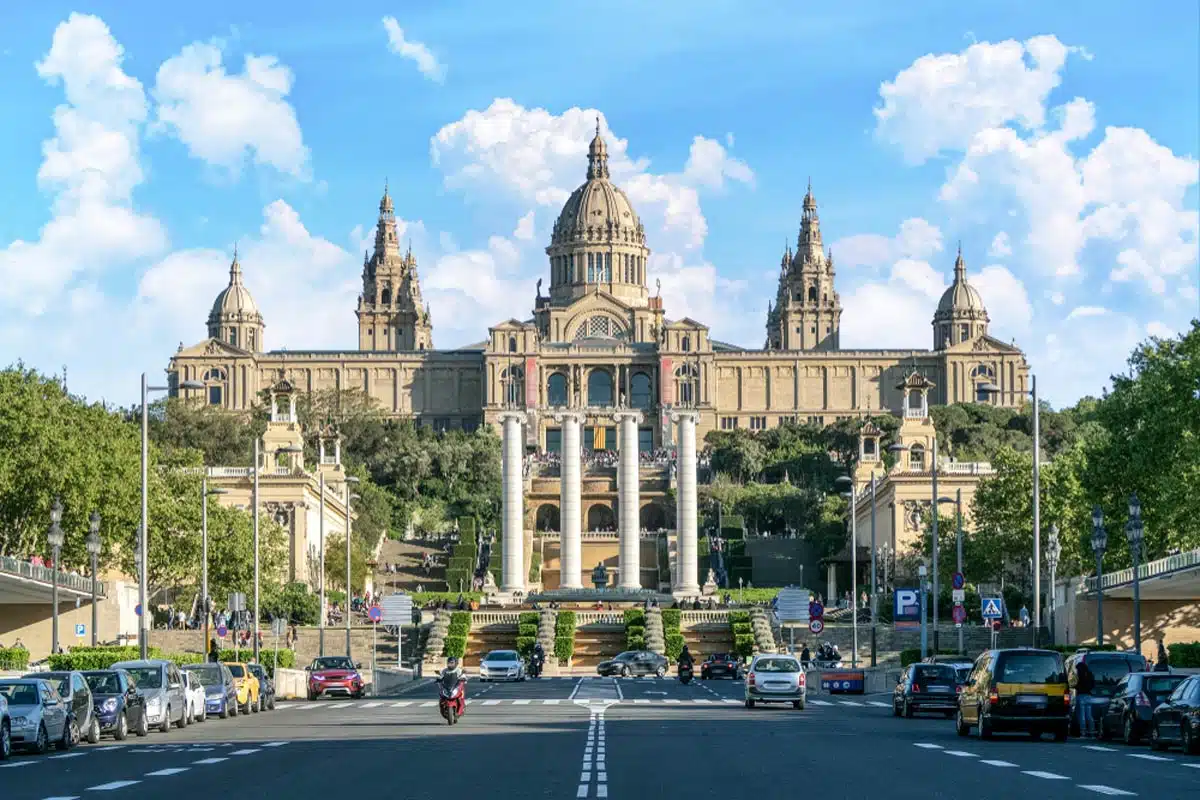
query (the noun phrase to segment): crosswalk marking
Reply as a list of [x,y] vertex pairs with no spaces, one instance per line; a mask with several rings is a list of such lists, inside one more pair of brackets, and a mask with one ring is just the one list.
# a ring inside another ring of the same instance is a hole
[[890,704],[877,701],[867,701],[867,705],[876,707],[887,708],[892,706]]
[[683,701],[681,701],[677,699],[667,699],[663,700],[664,703],[673,704],[679,704]]
[[483,702],[483,705],[488,706],[493,706],[498,705],[503,701],[494,699],[492,700],[487,700]]
[[520,699],[512,701],[514,705],[527,705],[531,703],[531,700],[527,699]]
[[742,701],[735,699],[728,698],[724,698],[721,702],[728,704],[741,704]]
[[701,698],[697,698],[692,701],[699,704],[712,704],[714,701],[707,699]]
[[437,701],[427,701],[420,704],[420,707],[426,708],[430,708],[438,705]]
[[819,706],[826,707],[831,706],[834,704],[827,701],[817,700],[809,700],[808,703],[815,706]]
[[837,704],[845,706],[861,707],[863,704],[859,702],[846,700],[839,700]]
[[373,708],[385,705],[381,702],[370,702],[363,704],[362,708]]
[[314,702],[296,707],[300,710],[304,710],[317,708],[325,705],[319,702]]
[[558,699],[548,699],[542,701],[543,705],[555,705],[559,704],[560,700]]
[[635,699],[633,702],[636,704],[650,704],[651,701],[647,699]]
[[[726,705],[731,706],[742,705],[744,700],[737,697],[723,697],[714,692],[712,697],[673,698],[665,697],[641,698],[608,698],[576,701],[576,703],[585,705],[591,702],[619,705],[678,705],[682,704],[703,706]],[[394,708],[432,708],[438,705],[437,700],[403,700],[395,702],[375,701],[360,703],[335,703],[323,702],[301,703],[281,706],[281,708],[294,708],[298,710],[316,709],[349,708],[366,711],[383,707]],[[476,697],[465,700],[468,705],[497,706],[557,706],[572,701],[568,698],[490,698]],[[853,708],[890,708],[889,703],[873,700],[816,699],[808,698],[805,703],[814,707],[824,707],[843,706]],[[1129,754],[1151,760],[1171,760],[1158,756],[1150,756],[1142,754]],[[1090,749],[1108,751],[1114,749],[1083,745]],[[70,753],[66,757],[77,757],[77,753]]]
[[411,705],[414,701],[402,701],[391,704],[391,708],[402,708]]

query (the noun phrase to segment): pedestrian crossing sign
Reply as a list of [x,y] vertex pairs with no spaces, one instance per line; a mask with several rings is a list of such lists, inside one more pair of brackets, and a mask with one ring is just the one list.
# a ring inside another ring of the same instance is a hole
[[1002,602],[1000,598],[984,598],[983,603],[982,616],[986,619],[1000,619],[1003,617],[1002,608]]

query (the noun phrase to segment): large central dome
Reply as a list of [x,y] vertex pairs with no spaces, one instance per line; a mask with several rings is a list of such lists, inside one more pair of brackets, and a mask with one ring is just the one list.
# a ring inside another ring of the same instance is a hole
[[597,122],[596,134],[589,146],[587,180],[569,196],[554,226],[550,245],[546,251],[551,261],[551,299],[560,302],[569,302],[592,291],[602,289],[633,304],[645,305],[647,294],[645,287],[645,263],[650,251],[645,244],[644,227],[625,193],[610,181],[607,147]]

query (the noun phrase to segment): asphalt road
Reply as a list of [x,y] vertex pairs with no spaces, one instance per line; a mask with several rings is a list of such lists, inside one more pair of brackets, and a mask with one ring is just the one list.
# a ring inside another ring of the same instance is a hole
[[306,798],[512,798],[744,798],[800,796],[821,798],[993,798],[1139,796],[1165,800],[1200,797],[1200,757],[1113,744],[1035,742],[1020,736],[983,741],[956,737],[951,722],[939,716],[907,720],[891,716],[888,696],[812,696],[804,712],[785,706],[743,708],[740,682],[697,682],[686,688],[674,680],[574,678],[507,684],[470,683],[468,712],[454,728],[439,717],[432,685],[398,698],[281,703],[276,711],[205,723],[120,744],[109,742],[41,756],[17,754],[0,768],[0,796],[5,800],[66,800],[70,798]]

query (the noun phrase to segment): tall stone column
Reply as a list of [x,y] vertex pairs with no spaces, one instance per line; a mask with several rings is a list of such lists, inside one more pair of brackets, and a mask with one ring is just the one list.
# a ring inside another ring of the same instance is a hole
[[677,423],[677,564],[675,586],[675,593],[684,596],[693,596],[701,593],[698,581],[697,496],[696,426],[699,415],[693,411],[680,411],[672,414],[672,420]]
[[644,420],[643,413],[636,411],[621,411],[613,415],[619,427],[619,467],[618,471],[619,539],[619,589],[641,589],[640,574],[640,518],[639,497],[640,489],[638,435],[638,425]]
[[522,437],[522,424],[526,416],[520,412],[503,412],[499,418],[502,424],[502,552],[503,558],[501,584],[501,590],[505,592],[525,591],[525,579],[523,551],[524,537],[524,508],[523,499],[524,471]]
[[581,435],[581,426],[585,416],[581,412],[568,411],[555,414],[554,419],[561,424],[560,517],[560,587],[566,589],[582,588],[582,570]]

